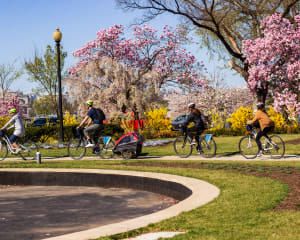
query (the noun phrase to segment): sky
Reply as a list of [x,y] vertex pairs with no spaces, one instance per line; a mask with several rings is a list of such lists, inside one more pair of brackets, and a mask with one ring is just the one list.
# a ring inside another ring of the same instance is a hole
[[[65,70],[73,65],[75,60],[72,55],[74,51],[80,48],[89,41],[96,39],[96,34],[100,29],[107,28],[115,24],[122,24],[127,28],[133,23],[135,18],[141,16],[142,11],[125,12],[117,7],[114,0],[13,0],[0,0],[0,27],[1,31],[0,44],[0,64],[8,64],[13,63],[16,59],[16,66],[22,68],[25,60],[32,59],[36,48],[40,54],[43,54],[48,44],[54,47],[53,33],[58,26],[63,35],[61,43],[68,54],[65,64]],[[199,61],[204,61],[209,73],[213,73],[218,66],[222,66],[225,64],[216,59],[210,59],[206,49],[200,50],[195,46],[189,46],[189,50],[193,52]],[[159,30],[166,24],[175,26],[179,23],[179,19],[172,15],[163,15],[147,24]],[[37,85],[27,80],[28,76],[24,75],[12,84],[11,90],[15,91],[19,90],[28,93]],[[240,76],[236,75],[234,71],[227,70],[222,73],[228,85],[233,86],[244,86],[244,81]]]

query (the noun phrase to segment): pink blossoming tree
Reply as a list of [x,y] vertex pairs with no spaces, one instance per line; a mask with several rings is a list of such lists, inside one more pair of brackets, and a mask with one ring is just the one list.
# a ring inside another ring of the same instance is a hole
[[107,29],[100,30],[97,34],[96,40],[91,41],[81,48],[72,54],[78,59],[76,65],[69,69],[70,78],[66,81],[70,84],[70,93],[80,102],[88,98],[93,99],[99,105],[108,111],[112,110],[116,112],[126,111],[132,111],[141,115],[150,107],[163,101],[160,90],[166,86],[174,84],[183,88],[188,85],[192,86],[196,89],[200,89],[203,84],[201,73],[203,65],[196,61],[195,57],[183,48],[188,39],[183,30],[178,28],[174,29],[166,25],[160,35],[155,29],[147,25],[141,27],[137,26],[133,27],[132,38],[126,38],[123,25],[115,25]]
[[4,99],[5,100],[1,100],[0,115],[0,117],[9,117],[9,110],[13,108],[17,109],[17,110],[22,116],[22,110],[19,103],[19,99],[18,95],[7,94]]
[[265,89],[262,100],[265,101],[268,93],[274,98],[274,106],[277,111],[279,111],[285,107],[289,109],[293,109],[300,112],[300,15],[295,16],[293,25],[289,20],[284,18],[279,14],[274,14],[263,21],[262,25],[264,37],[253,40],[247,40],[243,42],[243,52],[249,65],[249,74],[248,85],[251,91],[255,92],[259,92],[260,89]]

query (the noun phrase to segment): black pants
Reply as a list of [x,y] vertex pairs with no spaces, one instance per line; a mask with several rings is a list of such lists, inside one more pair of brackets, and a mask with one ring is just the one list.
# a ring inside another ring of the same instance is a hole
[[271,132],[272,130],[273,132],[274,126],[270,127],[267,127],[262,130],[259,131],[256,137],[256,141],[260,151],[261,149],[262,151],[262,145],[260,140],[262,136],[267,137],[265,138],[270,138],[267,135],[267,133]]
[[193,127],[187,129],[188,136],[192,137],[191,138],[192,140],[194,135],[196,140],[196,141],[199,145],[199,136],[203,133],[201,132],[205,131],[197,126],[193,126]]

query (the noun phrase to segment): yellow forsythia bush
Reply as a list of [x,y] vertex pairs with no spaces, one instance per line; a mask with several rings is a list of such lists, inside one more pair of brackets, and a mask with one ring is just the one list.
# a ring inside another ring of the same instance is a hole
[[214,110],[211,110],[210,113],[210,117],[212,128],[217,129],[219,129],[224,128],[225,122],[224,118],[225,114],[225,112],[223,113],[218,112]]
[[10,118],[8,117],[0,117],[0,128],[1,128],[8,122]]
[[275,128],[278,129],[286,128],[287,126],[287,124],[282,113],[279,113],[275,111],[273,106],[271,106],[267,112],[267,113],[271,120],[273,120],[275,124]]
[[63,123],[65,126],[68,125],[75,125],[79,124],[79,122],[76,117],[75,115],[71,115],[69,111],[66,111],[65,114],[63,121]]
[[134,114],[130,112],[129,112],[125,114],[124,119],[123,117],[120,121],[120,127],[125,130],[124,131],[125,133],[134,131],[135,130],[134,127]]
[[228,118],[227,121],[228,122],[232,124],[231,127],[234,130],[244,130],[246,125],[247,121],[253,119],[254,116],[252,107],[248,107],[246,108],[243,106],[241,106],[237,111],[231,114],[231,118]]
[[146,117],[146,127],[152,131],[153,132],[157,132],[162,131],[171,130],[172,126],[171,123],[171,119],[166,118],[167,112],[168,110],[165,108],[158,108],[160,109],[155,109],[146,113],[144,113]]

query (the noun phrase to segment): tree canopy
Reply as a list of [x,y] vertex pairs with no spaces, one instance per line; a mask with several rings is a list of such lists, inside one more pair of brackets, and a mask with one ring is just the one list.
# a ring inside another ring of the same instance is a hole
[[[50,96],[53,105],[56,106],[57,112],[58,115],[58,89],[57,66],[57,50],[52,49],[51,45],[47,45],[44,55],[40,55],[37,51],[35,51],[33,59],[25,60],[24,66],[26,71],[28,75],[28,80],[34,82],[38,83],[37,91],[41,93],[45,93]],[[62,46],[61,48],[61,56],[60,54],[61,70],[64,66],[64,60],[68,53],[62,51]]]
[[200,88],[203,84],[202,72],[203,64],[199,63],[191,53],[186,51],[184,47],[187,38],[184,31],[178,28],[174,29],[168,26],[164,26],[163,33],[159,34],[157,30],[147,25],[141,27],[137,26],[133,27],[132,38],[125,38],[125,28],[121,25],[115,25],[107,29],[102,29],[97,34],[97,39],[89,42],[82,48],[74,52],[74,55],[78,60],[77,64],[69,69],[70,79],[70,92],[73,91],[73,96],[77,98],[81,97],[83,101],[88,98],[94,99],[102,106],[109,106],[107,111],[114,109],[117,112],[126,110],[135,112],[135,116],[142,115],[146,109],[147,105],[156,104],[161,101],[161,89],[166,85],[187,86],[187,84]]
[[[263,33],[260,27],[262,22],[266,17],[275,13],[280,13],[291,21],[300,9],[300,0],[207,0],[117,0],[117,5],[126,10],[133,10],[137,9],[145,12],[141,20],[143,22],[148,21],[162,14],[166,13],[181,17],[182,20],[187,29],[194,30],[199,37],[199,43],[215,53],[219,52],[221,57],[229,60],[230,67],[237,71],[248,83],[248,71],[249,65],[242,52],[242,44],[243,40],[251,39],[253,40],[259,37],[263,37]],[[261,101],[268,92],[261,88],[257,90],[256,94]]]

